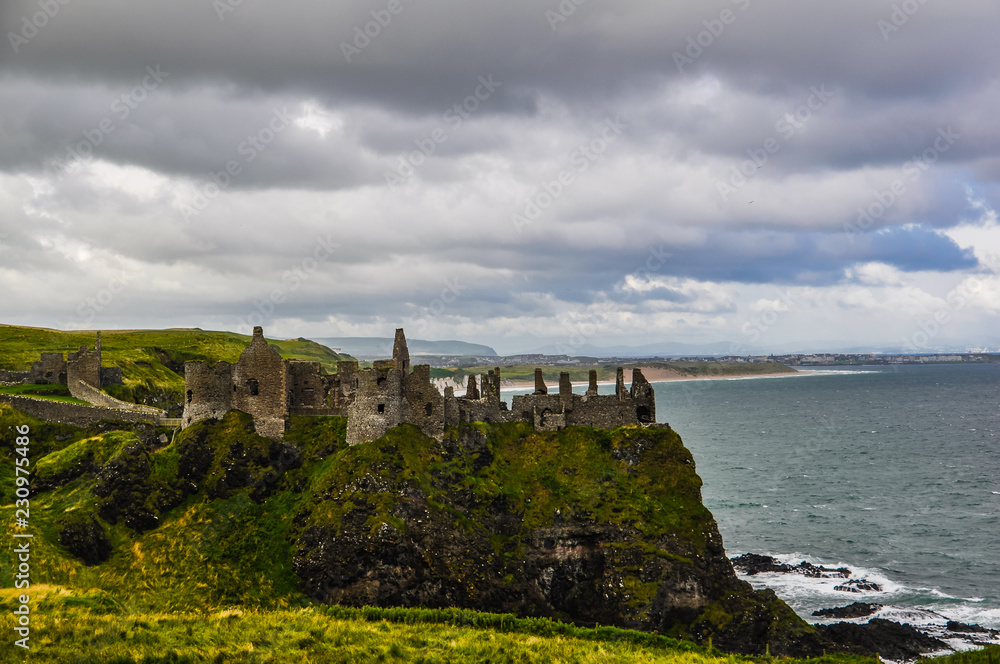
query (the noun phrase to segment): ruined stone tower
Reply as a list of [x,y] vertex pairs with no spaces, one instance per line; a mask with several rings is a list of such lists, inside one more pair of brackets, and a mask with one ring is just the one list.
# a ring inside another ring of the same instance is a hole
[[441,437],[444,427],[444,399],[430,380],[430,365],[417,365],[411,371],[409,354],[403,329],[396,329],[392,360],[377,360],[371,369],[358,370],[357,375],[357,390],[354,401],[348,411],[347,443],[353,445],[377,439],[394,427],[404,423],[414,424],[431,437]]

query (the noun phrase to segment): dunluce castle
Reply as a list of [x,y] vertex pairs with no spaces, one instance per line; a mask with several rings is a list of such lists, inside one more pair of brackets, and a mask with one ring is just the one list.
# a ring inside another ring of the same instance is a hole
[[395,426],[409,422],[429,436],[440,439],[446,427],[469,422],[530,422],[539,430],[554,430],[576,425],[609,428],[632,424],[651,424],[655,422],[654,390],[639,369],[633,369],[631,387],[626,390],[623,369],[618,368],[615,395],[598,395],[596,371],[591,371],[589,387],[585,394],[573,394],[569,373],[561,373],[558,394],[549,394],[540,369],[536,369],[534,394],[514,396],[511,409],[500,397],[501,376],[499,367],[481,376],[479,381],[470,375],[465,396],[456,397],[453,388],[447,387],[443,396],[430,380],[430,365],[411,365],[403,329],[397,329],[392,359],[376,361],[371,368],[360,369],[356,361],[339,361],[336,375],[324,375],[318,362],[285,360],[266,341],[261,327],[254,328],[252,341],[235,364],[195,362],[185,363],[185,399],[182,427],[207,418],[219,418],[233,408],[252,415],[258,434],[273,438],[281,438],[290,415],[335,415],[348,417],[347,443],[353,445],[377,439]]

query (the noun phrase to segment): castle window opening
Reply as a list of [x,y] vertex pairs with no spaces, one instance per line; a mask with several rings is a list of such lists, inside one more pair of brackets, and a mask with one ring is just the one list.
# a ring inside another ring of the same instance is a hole
[[187,398],[187,402],[189,405],[192,401],[193,395],[193,391],[191,390],[187,390],[186,394]]
[[645,423],[649,423],[651,421],[650,412],[649,408],[645,406],[639,406],[636,411],[637,418],[639,422]]
[[257,379],[249,379],[247,382],[247,386],[248,392],[251,396],[259,396],[259,385]]
[[425,406],[425,413],[427,416],[431,416],[433,412],[433,407],[431,403],[427,403]]
[[385,405],[384,403],[380,403],[377,407],[377,412],[381,414],[385,412]]

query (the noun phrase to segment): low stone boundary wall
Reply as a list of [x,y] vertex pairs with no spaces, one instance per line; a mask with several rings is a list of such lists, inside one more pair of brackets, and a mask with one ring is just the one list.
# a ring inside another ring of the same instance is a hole
[[72,396],[87,402],[94,406],[115,409],[119,409],[145,413],[150,416],[163,417],[166,413],[158,409],[119,400],[105,393],[82,381],[76,381],[69,387]]
[[81,427],[85,427],[104,420],[132,422],[146,422],[157,424],[160,418],[159,412],[150,412],[127,410],[70,403],[12,395],[0,394],[0,403],[4,403],[31,416],[42,420]]

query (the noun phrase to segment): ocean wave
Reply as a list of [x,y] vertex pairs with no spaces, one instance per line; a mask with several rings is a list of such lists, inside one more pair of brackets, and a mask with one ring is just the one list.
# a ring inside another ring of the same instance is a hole
[[846,592],[834,589],[848,580],[838,576],[815,578],[796,573],[763,573],[751,576],[738,573],[739,578],[748,582],[756,589],[772,589],[801,616],[810,622],[821,623],[836,622],[840,619],[818,618],[811,615],[817,609],[844,606],[857,602],[883,605],[875,615],[853,620],[863,623],[873,617],[921,626],[932,626],[944,630],[948,621],[975,624],[991,629],[1000,629],[1000,602],[980,597],[959,597],[935,588],[909,587],[892,579],[885,570],[854,565],[846,562],[830,562],[803,553],[778,554],[768,553],[778,562],[795,566],[803,561],[830,569],[847,568],[851,570],[851,579],[865,579],[881,587],[881,591]]

